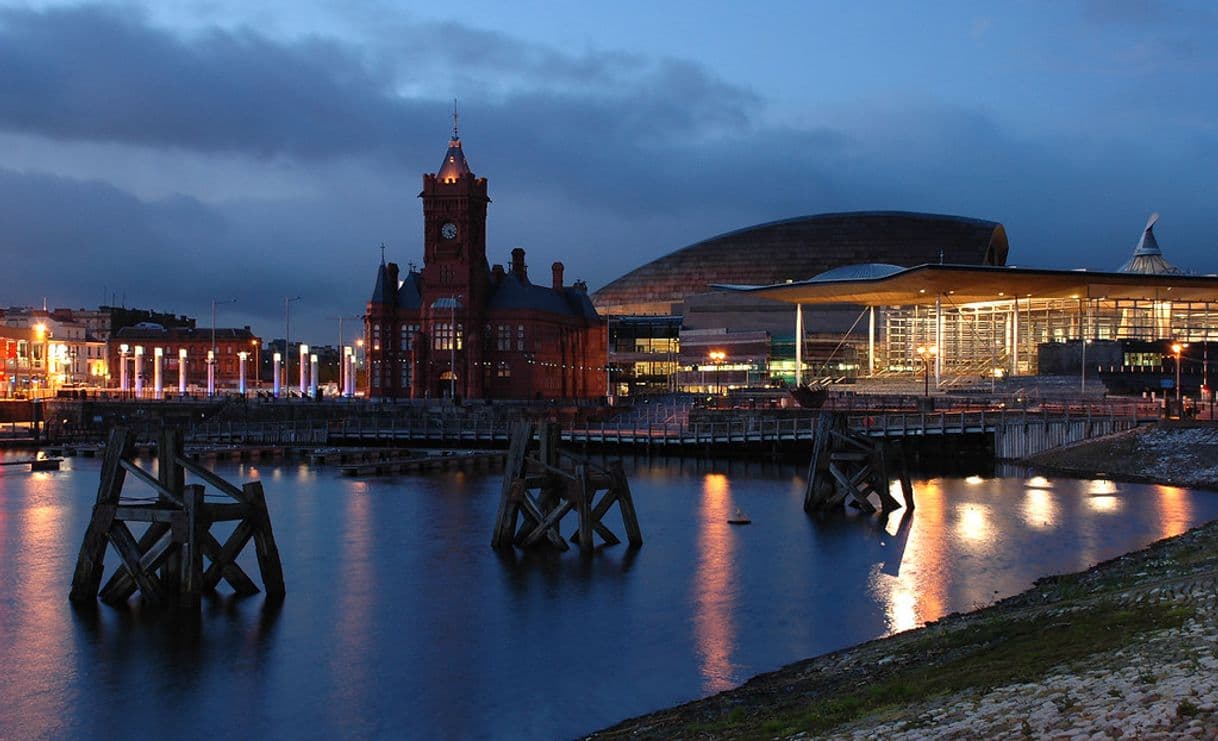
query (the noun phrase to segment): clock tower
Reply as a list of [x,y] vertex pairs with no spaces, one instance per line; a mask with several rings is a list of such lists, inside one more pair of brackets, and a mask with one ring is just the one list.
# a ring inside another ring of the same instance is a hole
[[425,298],[459,297],[467,310],[479,313],[485,304],[489,273],[486,250],[487,181],[474,175],[465,159],[454,113],[453,133],[442,166],[436,174],[424,174],[422,193],[424,220],[424,264],[422,272],[422,285]]

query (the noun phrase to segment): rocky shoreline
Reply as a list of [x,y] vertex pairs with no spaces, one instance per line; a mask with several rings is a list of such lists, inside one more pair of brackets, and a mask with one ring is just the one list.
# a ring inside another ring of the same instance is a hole
[[[1027,591],[972,613],[951,615],[925,627],[797,663],[754,678],[734,690],[630,720],[588,737],[597,739],[680,738],[845,738],[868,739],[997,737],[1114,738],[1218,738],[1218,525],[1217,521],[1075,574],[1043,578]],[[1146,428],[1042,455],[1028,464],[1070,474],[1218,489],[1218,427],[1189,425]]]

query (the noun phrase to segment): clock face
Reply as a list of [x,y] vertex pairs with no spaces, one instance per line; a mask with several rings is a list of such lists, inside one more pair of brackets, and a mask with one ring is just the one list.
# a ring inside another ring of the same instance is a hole
[[442,224],[440,231],[443,238],[447,240],[451,240],[456,238],[458,231],[456,225],[450,222]]

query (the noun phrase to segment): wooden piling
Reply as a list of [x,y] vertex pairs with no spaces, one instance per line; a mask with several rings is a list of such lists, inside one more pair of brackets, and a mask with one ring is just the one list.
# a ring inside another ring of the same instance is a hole
[[[255,540],[260,570],[268,600],[281,600],[285,592],[280,557],[274,540],[261,482],[251,482],[239,488],[183,455],[181,430],[165,429],[158,438],[158,473],[154,476],[133,463],[133,437],[128,429],[115,428],[107,444],[94,511],[81,546],[69,598],[76,603],[89,603],[99,597],[108,604],[122,604],[137,591],[146,605],[172,605],[197,610],[203,591],[212,591],[223,578],[242,596],[259,590],[236,563],[236,558],[249,539]],[[120,494],[128,474],[157,493],[154,502],[122,503]],[[107,543],[115,549],[122,565],[99,591]],[[222,546],[209,530],[214,522],[235,520],[239,524]],[[204,484],[184,484],[187,470],[232,501],[206,502]],[[133,522],[148,524],[139,538],[134,537],[127,525]],[[204,570],[205,558],[212,563]]]

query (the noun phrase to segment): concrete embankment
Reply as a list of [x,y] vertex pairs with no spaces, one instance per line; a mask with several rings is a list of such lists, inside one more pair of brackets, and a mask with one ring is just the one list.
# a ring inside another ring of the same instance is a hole
[[1177,423],[1165,422],[1046,452],[1026,460],[1034,467],[1078,477],[1103,477],[1121,480],[1218,490],[1218,425],[1211,423]]

